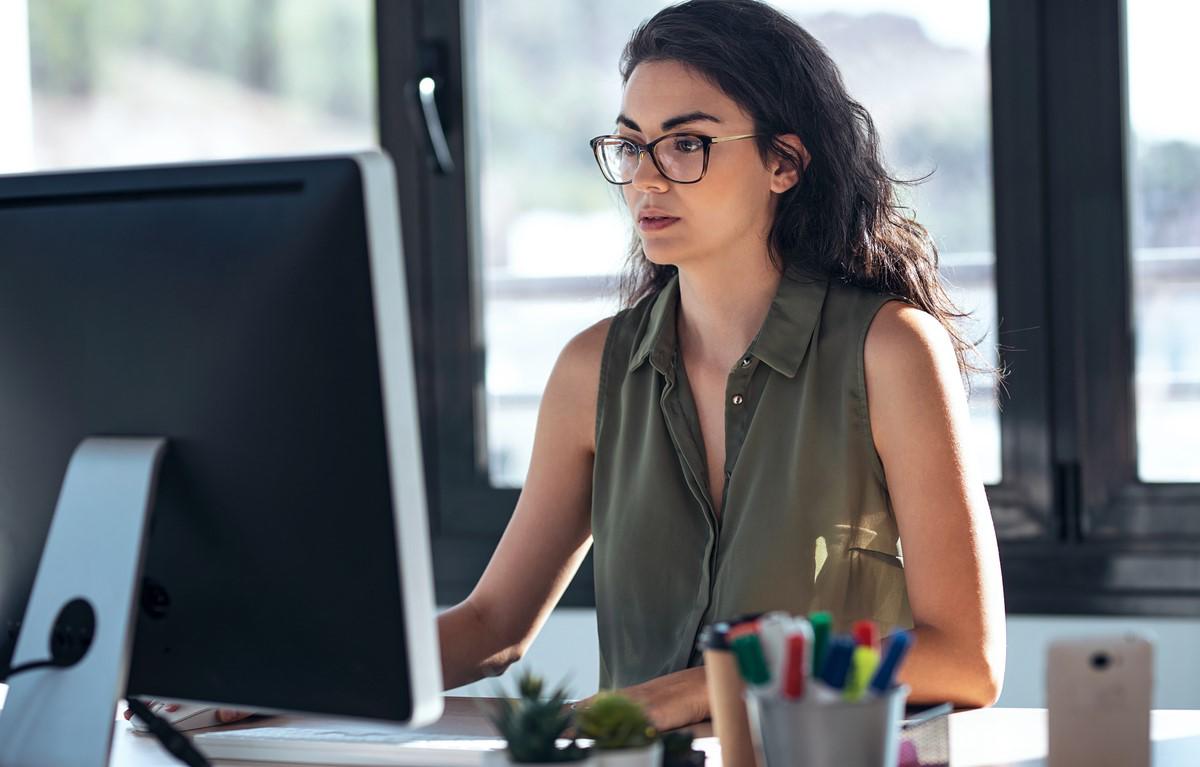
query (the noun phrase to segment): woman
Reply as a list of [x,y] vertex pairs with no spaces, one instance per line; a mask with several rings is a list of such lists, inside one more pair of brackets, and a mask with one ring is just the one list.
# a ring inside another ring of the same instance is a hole
[[888,628],[913,626],[916,642],[899,678],[912,687],[911,699],[986,706],[997,699],[1004,665],[1005,623],[998,555],[986,497],[967,448],[968,412],[961,381],[971,349],[952,322],[958,315],[938,279],[934,246],[922,226],[900,215],[871,119],[847,94],[836,68],[818,42],[788,18],[756,0],[693,0],[663,10],[635,31],[622,56],[623,98],[615,134],[592,141],[604,177],[619,187],[637,229],[626,286],[630,307],[575,336],[561,352],[541,402],[531,466],[515,512],[483,576],[469,597],[438,617],[446,689],[501,673],[529,647],[594,541],[602,687],[616,687],[642,701],[659,729],[688,725],[709,716],[704,671],[693,645],[701,625],[747,611],[828,609],[841,625],[866,617]]
[[958,316],[936,272],[936,250],[923,227],[900,214],[869,114],[848,96],[835,66],[818,42],[784,15],[755,0],[693,0],[663,10],[636,30],[622,57],[623,97],[615,133],[592,140],[602,172],[619,187],[637,230],[628,280],[629,308],[577,335],[562,351],[544,393],[529,474],[511,521],[473,594],[438,618],[447,689],[502,671],[530,645],[594,541],[602,687],[613,686],[644,702],[658,728],[682,726],[708,716],[705,676],[693,643],[702,624],[754,609],[830,610],[842,626],[861,617],[914,630],[916,642],[901,677],[917,700],[988,706],[997,699],[1004,663],[1004,608],[996,541],[984,490],[968,451],[968,410],[962,382],[971,348],[953,323]]

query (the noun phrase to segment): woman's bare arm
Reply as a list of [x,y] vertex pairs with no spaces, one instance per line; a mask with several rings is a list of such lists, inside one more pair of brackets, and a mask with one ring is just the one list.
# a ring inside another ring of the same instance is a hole
[[595,423],[600,362],[609,323],[608,319],[580,333],[567,344],[554,367],[540,405],[529,472],[514,512],[492,558],[472,593],[462,602],[439,615],[438,622],[445,688],[451,689],[484,677],[499,675],[527,650],[576,572],[591,544],[590,518]]
[[975,706],[991,705],[999,695],[1005,664],[1005,612],[996,537],[983,484],[971,459],[968,408],[949,335],[931,315],[900,302],[889,302],[880,310],[868,332],[864,357],[872,434],[882,461],[902,543],[906,581],[915,623],[915,644],[900,679],[911,686],[913,701],[948,701]]

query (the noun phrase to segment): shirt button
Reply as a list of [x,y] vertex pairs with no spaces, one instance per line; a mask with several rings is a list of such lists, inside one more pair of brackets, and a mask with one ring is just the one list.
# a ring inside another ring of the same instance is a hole
[[747,356],[740,361],[740,366],[744,368],[749,366],[752,360],[752,357]]
[[744,400],[743,396],[740,394],[735,394],[732,398],[732,404],[736,406],[742,404]]

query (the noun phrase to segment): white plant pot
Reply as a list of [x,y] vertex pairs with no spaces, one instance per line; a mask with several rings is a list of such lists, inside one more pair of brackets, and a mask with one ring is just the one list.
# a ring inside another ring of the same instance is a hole
[[649,746],[637,748],[606,750],[594,749],[590,758],[593,767],[662,767],[663,747],[661,741],[657,740]]
[[[507,749],[494,749],[484,753],[481,767],[516,767],[520,766],[529,767],[533,763],[525,763],[512,761]],[[583,760],[572,762],[563,762],[541,765],[536,767],[598,767],[599,763],[596,759],[593,752],[589,752],[589,756]]]

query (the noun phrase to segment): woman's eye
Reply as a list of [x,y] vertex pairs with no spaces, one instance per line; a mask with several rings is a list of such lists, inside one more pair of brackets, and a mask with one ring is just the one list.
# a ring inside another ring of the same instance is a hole
[[699,150],[703,147],[700,141],[692,137],[684,137],[675,140],[675,150],[685,153],[691,153]]
[[625,142],[618,145],[618,152],[622,155],[626,157],[636,156],[638,151],[636,146],[631,143]]

